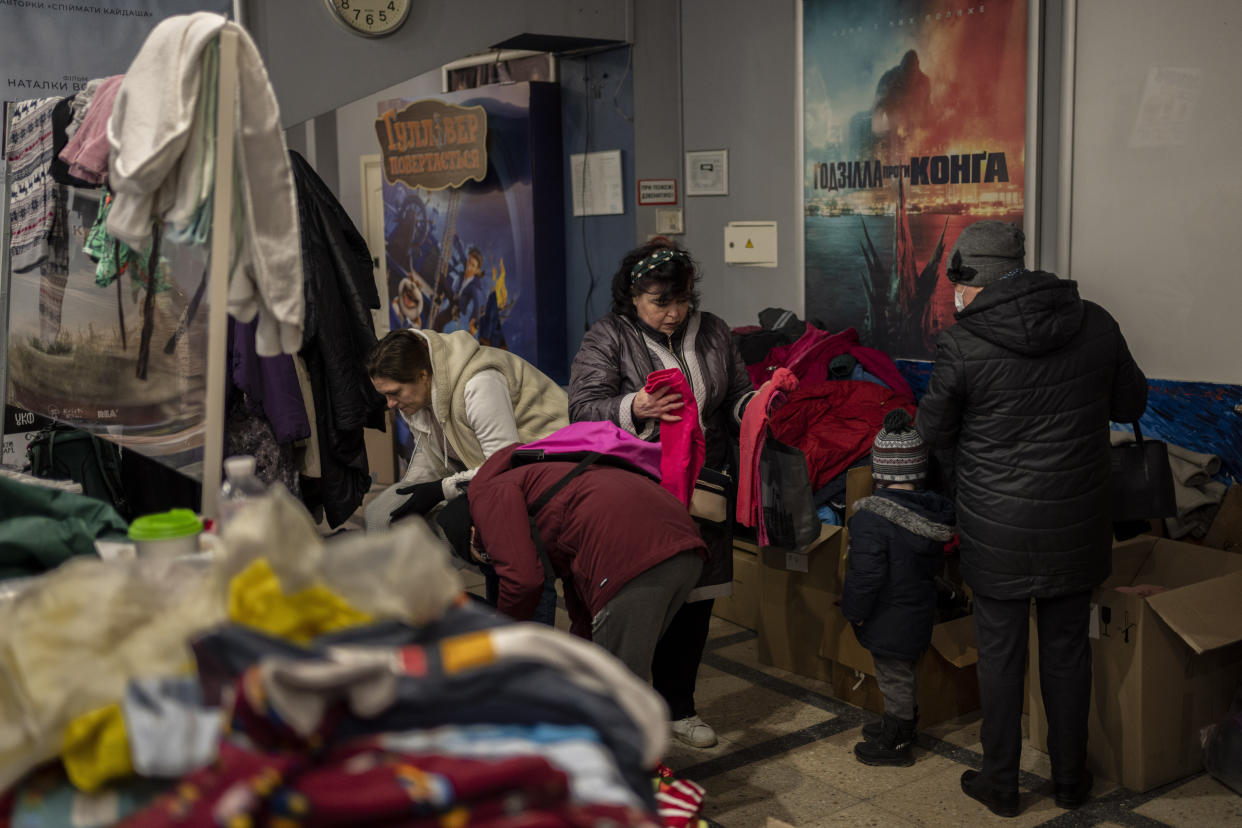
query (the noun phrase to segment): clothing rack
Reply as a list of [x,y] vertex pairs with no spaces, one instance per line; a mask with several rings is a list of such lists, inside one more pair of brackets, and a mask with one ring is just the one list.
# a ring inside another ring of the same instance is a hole
[[[217,108],[212,216],[206,296],[208,303],[201,512],[210,519],[218,516],[218,499],[222,478],[225,420],[225,389],[227,373],[227,318],[229,265],[233,258],[231,220],[234,192],[234,136],[239,83],[237,33],[226,28],[219,32],[219,67],[217,81]],[[0,412],[8,403],[8,383],[9,319],[12,277],[10,241],[11,237],[10,194],[12,172],[6,161],[0,217],[0,239],[4,241],[0,265],[0,348],[4,349],[0,363]],[[5,137],[9,134],[10,114],[6,106],[3,124]],[[96,433],[102,439],[110,439],[107,433]],[[37,412],[56,419],[49,411]],[[154,290],[154,274],[148,290]]]

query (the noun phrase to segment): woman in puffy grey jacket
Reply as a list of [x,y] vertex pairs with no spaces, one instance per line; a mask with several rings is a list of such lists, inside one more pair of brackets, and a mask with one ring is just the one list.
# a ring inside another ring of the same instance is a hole
[[[596,322],[585,336],[571,367],[569,394],[570,421],[610,421],[646,440],[658,441],[661,422],[677,421],[682,398],[667,388],[649,394],[643,390],[650,372],[671,368],[680,369],[694,393],[706,442],[705,467],[725,472],[741,414],[754,389],[725,321],[698,308],[697,268],[692,258],[666,239],[659,237],[627,254],[612,280],[612,311]],[[702,579],[672,623],[656,651],[652,672],[654,685],[670,705],[674,737],[695,747],[708,747],[716,743],[715,732],[696,715],[693,698],[697,671],[706,641],[713,599],[732,592],[732,531],[699,524],[710,552]]]

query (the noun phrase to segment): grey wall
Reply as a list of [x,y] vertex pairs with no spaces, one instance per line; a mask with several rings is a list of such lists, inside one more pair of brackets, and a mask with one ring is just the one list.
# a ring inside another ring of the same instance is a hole
[[[728,195],[685,198],[686,247],[701,264],[703,306],[733,325],[754,324],[758,310],[776,305],[802,312],[803,286],[800,224],[801,164],[798,142],[801,102],[796,98],[797,62],[796,0],[757,4],[749,0],[682,0],[680,20],[682,125],[685,150],[728,149]],[[724,265],[723,230],[728,221],[777,221],[779,267],[773,269]]]
[[1242,307],[1242,281],[1238,276],[1238,226],[1242,212],[1242,159],[1237,148],[1242,126],[1242,108],[1236,52],[1237,34],[1242,25],[1242,4],[1232,0],[1188,0],[1172,8],[1159,0],[1084,0],[1078,3],[1074,122],[1070,271],[1087,298],[1098,300],[1118,319],[1138,362],[1151,377],[1242,384],[1242,335],[1238,331],[1238,309]]
[[[686,207],[682,190],[682,109],[680,3],[667,0],[635,0],[633,57],[635,178],[677,179],[679,186],[679,207]],[[636,206],[635,240],[641,242],[655,232],[655,206]]]
[[442,0],[414,3],[405,27],[387,38],[371,39],[350,34],[332,19],[322,0],[244,0],[242,16],[264,58],[280,106],[283,125],[296,124],[390,86],[523,33],[623,41],[628,39],[629,4],[628,0]]

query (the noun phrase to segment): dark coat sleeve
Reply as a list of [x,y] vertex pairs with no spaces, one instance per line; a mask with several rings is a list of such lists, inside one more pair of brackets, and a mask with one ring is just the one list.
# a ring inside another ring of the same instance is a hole
[[1110,418],[1115,422],[1133,422],[1139,419],[1146,409],[1147,404],[1148,384],[1145,376],[1129,352],[1125,339],[1118,329],[1115,362],[1115,369],[1111,397]]
[[569,391],[569,418],[571,422],[588,421],[608,421],[621,426],[619,411],[622,398],[636,389],[624,389],[625,378],[622,369],[621,345],[616,328],[603,318],[587,332],[571,365]]
[[933,370],[926,393],[919,403],[915,425],[917,430],[929,447],[936,449],[948,448],[956,445],[965,403],[964,361],[956,342],[947,330],[940,336]]
[[752,383],[744,361],[736,344],[730,334],[728,338],[728,358],[729,384],[726,400],[733,425],[740,425],[746,406],[756,390]]
[[888,578],[889,559],[885,532],[878,531],[880,520],[866,513],[856,513],[849,522],[849,541],[848,568],[842,593],[841,610],[845,618],[855,624],[863,624],[872,615],[876,601]]

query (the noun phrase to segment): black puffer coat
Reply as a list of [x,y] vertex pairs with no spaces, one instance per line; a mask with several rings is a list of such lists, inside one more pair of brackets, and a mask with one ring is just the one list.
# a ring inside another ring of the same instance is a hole
[[[659,441],[659,421],[633,422],[631,407],[634,395],[644,387],[648,373],[667,368],[680,368],[694,391],[704,429],[706,466],[721,471],[730,459],[730,443],[737,444],[736,429],[745,405],[754,389],[726,322],[708,312],[693,312],[673,336],[665,336],[638,322],[611,312],[597,321],[586,334],[570,368],[569,421],[610,421],[648,441]],[[703,535],[710,552],[699,587],[691,595],[692,601],[730,594],[732,581],[732,539],[729,530],[719,531],[703,526]]]
[[1113,318],[1098,305],[1079,299],[1076,283],[1044,272],[1025,272],[987,286],[940,336],[934,370],[916,418],[916,428],[932,448],[955,449],[955,480],[963,574],[974,591],[1000,600],[1058,596],[1092,589],[1110,574],[1111,521],[1109,513],[1109,421],[1132,422],[1145,411],[1147,384]]
[[842,614],[854,624],[859,642],[876,656],[913,662],[928,648],[935,619],[936,597],[934,577],[944,562],[944,547],[953,535],[954,510],[950,501],[935,492],[880,489],[876,494],[858,501],[849,523],[849,564],[841,600]]

